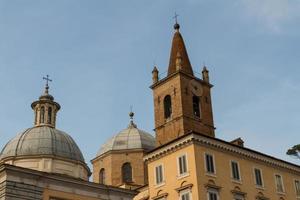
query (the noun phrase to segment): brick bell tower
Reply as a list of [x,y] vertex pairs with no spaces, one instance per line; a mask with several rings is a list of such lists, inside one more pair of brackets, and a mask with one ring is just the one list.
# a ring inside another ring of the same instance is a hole
[[153,91],[155,121],[156,143],[157,146],[162,145],[179,137],[180,136],[193,131],[213,137],[215,136],[214,132],[215,128],[214,125],[210,91],[213,86],[209,82],[209,73],[205,66],[203,67],[202,74],[202,80],[194,75],[185,46],[183,38],[179,30],[181,28],[177,22],[174,26],[175,32],[173,38],[167,75],[164,79],[159,79],[159,71],[155,66],[152,72],[153,85],[150,87]]

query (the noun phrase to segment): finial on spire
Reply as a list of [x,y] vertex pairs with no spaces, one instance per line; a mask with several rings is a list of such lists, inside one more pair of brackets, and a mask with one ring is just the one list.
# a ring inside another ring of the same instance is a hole
[[137,127],[136,124],[135,125],[133,121],[134,113],[132,110],[132,106],[130,106],[130,110],[129,115],[130,119],[130,123],[128,127],[131,128],[136,128]]
[[43,80],[46,80],[45,93],[46,94],[48,94],[49,90],[49,84],[48,86],[49,81],[52,82],[52,81],[53,80],[49,79],[49,75],[46,75],[46,77],[43,77]]
[[174,29],[177,30],[179,30],[180,26],[178,23],[178,16],[179,16],[175,11],[175,14],[173,18],[174,19],[175,19]]

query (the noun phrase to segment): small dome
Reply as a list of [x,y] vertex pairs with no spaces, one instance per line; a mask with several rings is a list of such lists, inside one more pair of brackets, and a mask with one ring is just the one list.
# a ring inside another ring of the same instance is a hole
[[8,142],[2,150],[0,158],[1,160],[7,158],[12,157],[31,156],[40,155],[47,156],[47,155],[51,156],[55,156],[72,160],[77,161],[84,163],[84,159],[82,154],[79,148],[72,138],[68,134],[64,132],[48,126],[40,126],[36,127],[30,128],[19,134],[14,138]]
[[109,151],[116,150],[123,150],[140,149],[144,149],[145,151],[149,151],[155,148],[155,138],[150,134],[142,130],[138,129],[136,125],[131,121],[130,125],[125,129],[120,132],[110,139],[104,144],[102,146],[98,152],[97,157]]

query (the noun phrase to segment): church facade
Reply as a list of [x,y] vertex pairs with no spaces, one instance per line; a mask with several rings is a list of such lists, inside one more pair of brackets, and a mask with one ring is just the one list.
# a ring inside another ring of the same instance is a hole
[[[31,106],[35,114],[34,126],[20,133],[7,143],[1,151],[0,160],[0,200],[20,199],[37,200],[173,200],[285,200],[293,200],[300,199],[300,166],[279,159],[245,147],[243,139],[239,138],[232,141],[226,141],[216,138],[211,95],[212,85],[209,78],[209,72],[204,65],[201,78],[196,76],[193,70],[178,23],[174,27],[174,33],[170,55],[167,77],[161,77],[156,66],[151,73],[153,82],[150,87],[153,92],[155,137],[138,127],[133,121],[134,113],[130,113],[130,121],[127,127],[116,134],[103,145],[92,160],[93,172],[89,169],[79,148],[70,135],[56,128],[56,116],[60,106],[49,93],[48,76],[45,91]],[[91,175],[94,181],[88,180]]]

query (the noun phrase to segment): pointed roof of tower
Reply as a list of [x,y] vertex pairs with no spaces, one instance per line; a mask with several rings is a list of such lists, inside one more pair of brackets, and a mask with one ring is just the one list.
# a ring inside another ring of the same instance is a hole
[[188,74],[193,75],[193,72],[192,67],[189,60],[188,53],[187,53],[183,38],[180,32],[179,33],[180,25],[176,22],[174,26],[175,32],[173,37],[171,50],[169,64],[168,71],[168,75],[169,75],[177,71],[178,70],[176,66],[176,60],[178,56],[176,55],[180,55],[181,57],[181,63],[182,65],[181,70]]

